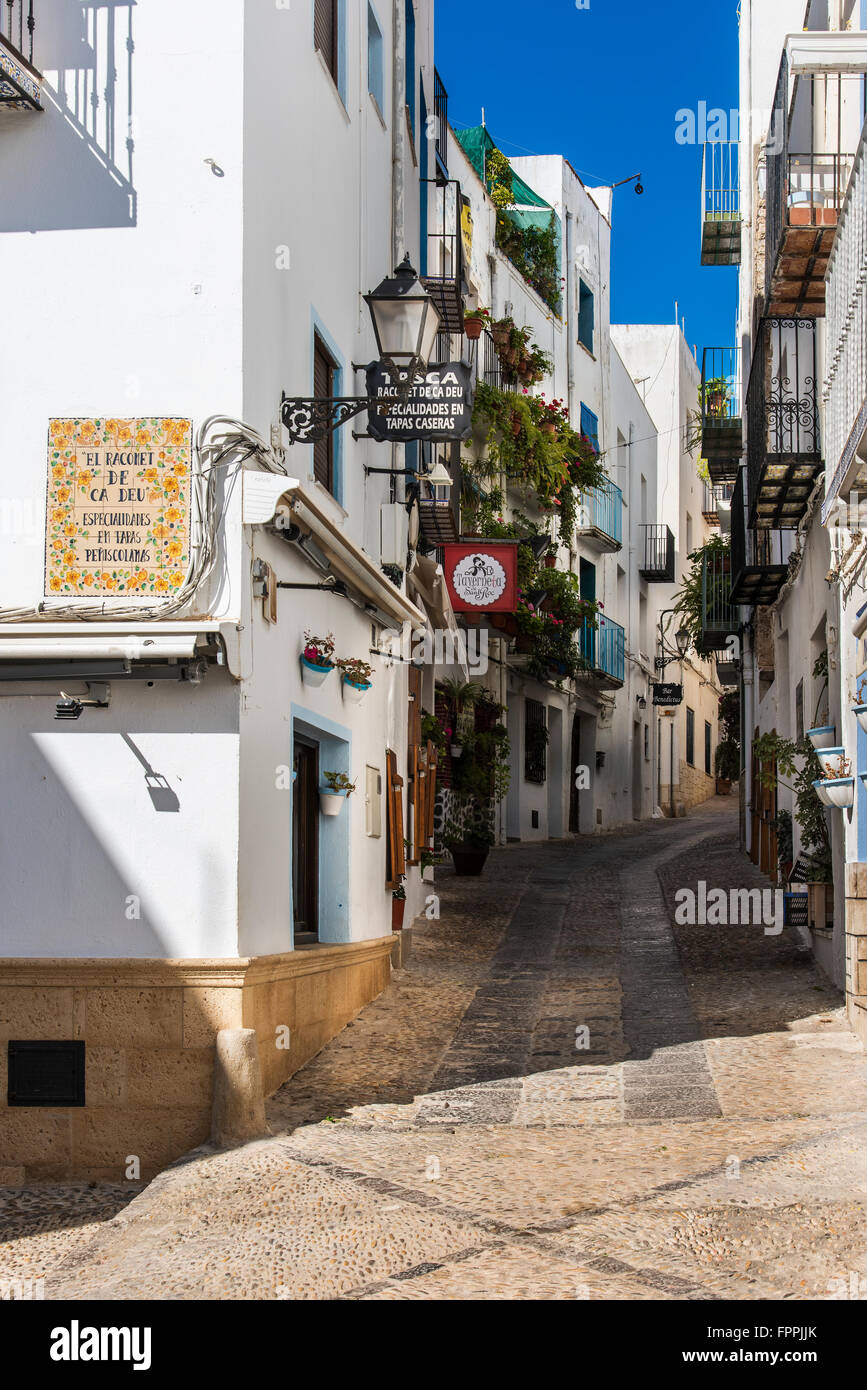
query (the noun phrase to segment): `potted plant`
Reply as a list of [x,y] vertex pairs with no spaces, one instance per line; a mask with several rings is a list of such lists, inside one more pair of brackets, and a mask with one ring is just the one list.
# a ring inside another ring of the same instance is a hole
[[827,749],[833,746],[836,735],[836,727],[828,724],[807,730],[806,736],[817,751]]
[[355,784],[342,772],[331,771],[323,773],[325,785],[320,787],[320,808],[324,816],[333,817],[339,815],[346,800],[355,790]]
[[499,357],[509,345],[511,331],[515,326],[511,316],[506,316],[501,319],[492,321],[490,325],[490,332]]
[[824,929],[833,924],[833,890],[830,851],[824,849],[809,858],[807,866],[808,877],[807,881],[809,925],[813,929]]
[[359,704],[372,685],[373,668],[370,664],[355,658],[338,658],[334,664],[341,670],[343,677],[342,685],[344,702]]
[[402,877],[399,887],[392,894],[392,931],[397,932],[402,930],[406,905],[406,893]]
[[465,311],[464,318],[464,333],[469,340],[475,341],[480,338],[483,328],[490,318],[490,313],[486,308],[479,307]]
[[729,382],[723,377],[709,379],[702,387],[706,415],[713,418],[725,418],[731,397],[731,388]]
[[777,815],[775,823],[777,843],[778,871],[782,882],[788,883],[791,875],[794,852],[793,825],[791,813],[786,810],[780,810]]
[[314,688],[321,686],[334,667],[335,640],[333,634],[329,634],[325,637],[318,637],[307,631],[304,636],[304,648],[300,659],[303,683]]
[[816,754],[822,770],[822,776],[824,780],[847,776],[850,763],[845,756],[845,750],[842,746],[819,749]]
[[814,747],[807,737],[797,743],[774,734],[766,734],[753,741],[753,752],[759,765],[758,783],[772,790],[779,777],[791,777],[795,801],[794,819],[799,827],[800,852],[807,864],[807,882],[811,926],[826,924],[826,897],[833,914],[832,867],[832,849],[824,805],[834,805]]
[[740,778],[740,747],[738,742],[731,738],[725,738],[717,745],[715,756],[716,795],[730,795],[733,783]]
[[867,733],[867,703],[864,702],[864,692],[867,685],[867,676],[864,676],[859,683],[856,695],[855,703],[852,707],[852,712],[854,713],[859,726],[863,730]]
[[495,841],[493,831],[487,826],[474,825],[468,828],[451,820],[447,825],[443,834],[443,843],[452,855],[456,876],[478,876],[482,873],[490,851]]

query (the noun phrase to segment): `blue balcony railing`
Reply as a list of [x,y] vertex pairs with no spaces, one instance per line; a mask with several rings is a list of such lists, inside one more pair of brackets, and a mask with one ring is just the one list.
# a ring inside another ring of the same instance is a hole
[[623,627],[610,619],[600,616],[598,629],[591,620],[585,620],[579,635],[579,644],[581,655],[590,670],[597,675],[601,675],[621,684],[625,681],[625,631]]
[[590,488],[581,495],[578,517],[578,533],[594,532],[618,547],[622,546],[622,493],[619,487],[609,480],[598,488]]

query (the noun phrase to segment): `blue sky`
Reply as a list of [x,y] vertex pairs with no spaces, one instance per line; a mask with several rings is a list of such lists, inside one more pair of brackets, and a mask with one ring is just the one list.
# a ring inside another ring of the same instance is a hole
[[449,94],[449,115],[455,127],[479,124],[483,105],[488,129],[505,154],[558,153],[567,157],[587,184],[612,183],[640,171],[646,193],[638,198],[630,184],[614,193],[612,273],[612,319],[617,322],[673,322],[677,300],[690,347],[715,346],[734,342],[737,270],[699,265],[701,148],[675,142],[676,112],[682,108],[698,109],[699,102],[728,111],[737,105],[737,3],[727,0],[589,0],[589,9],[577,9],[574,0],[436,0],[436,62]]

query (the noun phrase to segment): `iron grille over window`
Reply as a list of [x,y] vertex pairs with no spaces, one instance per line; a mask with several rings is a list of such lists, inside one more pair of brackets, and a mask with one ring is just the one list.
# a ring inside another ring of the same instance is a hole
[[525,702],[525,780],[542,785],[546,780],[547,770],[547,745],[548,735],[546,713],[546,707],[537,701],[528,698]]
[[338,0],[314,0],[314,46],[321,52],[335,83],[339,85]]

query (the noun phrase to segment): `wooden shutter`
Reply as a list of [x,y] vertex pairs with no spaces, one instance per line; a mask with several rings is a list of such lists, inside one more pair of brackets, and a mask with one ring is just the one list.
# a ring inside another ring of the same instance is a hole
[[425,788],[426,757],[421,738],[422,671],[411,665],[408,669],[407,772],[409,787],[408,808],[411,824],[409,828],[410,850],[409,865],[415,865],[419,863],[421,841],[420,836],[423,829],[423,799]]
[[335,82],[338,83],[338,0],[314,0],[314,45],[322,54]]
[[[314,369],[313,392],[315,398],[331,398],[334,393],[334,380],[335,364],[318,336],[314,337]],[[314,476],[329,492],[333,492],[334,476],[334,435],[331,433],[314,445]]]
[[402,794],[404,783],[397,770],[397,758],[395,753],[388,749],[386,756],[387,830],[387,874],[386,887],[392,890],[396,890],[406,871],[403,808]]

